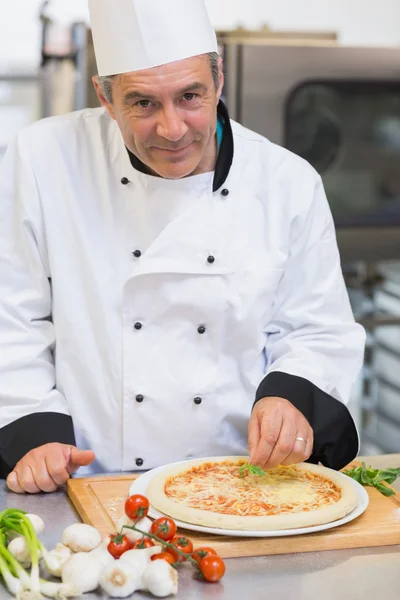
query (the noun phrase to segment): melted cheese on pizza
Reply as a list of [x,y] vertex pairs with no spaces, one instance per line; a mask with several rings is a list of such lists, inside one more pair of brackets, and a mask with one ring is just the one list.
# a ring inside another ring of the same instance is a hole
[[265,516],[293,512],[309,511],[335,503],[341,498],[341,491],[333,482],[311,472],[298,469],[294,466],[289,467],[281,466],[265,472],[262,476],[245,473],[240,477],[239,470],[243,462],[226,461],[221,463],[206,463],[191,469],[179,475],[171,477],[166,481],[164,489],[166,496],[173,501],[195,509],[206,510],[223,514],[245,516]]

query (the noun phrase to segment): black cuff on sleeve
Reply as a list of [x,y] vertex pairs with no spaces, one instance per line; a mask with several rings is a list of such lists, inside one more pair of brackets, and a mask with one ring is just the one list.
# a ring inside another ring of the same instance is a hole
[[46,412],[44,413],[36,413],[25,416],[0,429],[0,478],[6,478],[8,474],[12,471],[15,465],[26,453],[35,448],[47,443],[56,442],[75,445],[75,436],[71,417],[60,413]]
[[358,453],[359,445],[357,431],[353,420],[346,406],[323,391],[306,379],[282,372],[272,372],[264,378],[257,391],[255,403],[265,397],[277,396],[288,400],[303,414],[310,424],[314,433],[314,445],[313,452],[308,462],[315,463],[321,462],[325,466],[338,470],[342,468],[352,461]]

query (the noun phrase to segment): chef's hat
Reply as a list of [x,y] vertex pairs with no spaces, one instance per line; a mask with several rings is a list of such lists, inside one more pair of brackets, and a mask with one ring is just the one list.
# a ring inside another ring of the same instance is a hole
[[90,19],[99,76],[104,76],[146,69],[206,53],[218,51],[216,36],[208,15],[204,0],[89,0]]

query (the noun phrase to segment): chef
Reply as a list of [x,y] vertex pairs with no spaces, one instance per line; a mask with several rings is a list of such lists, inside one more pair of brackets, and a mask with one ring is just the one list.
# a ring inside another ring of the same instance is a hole
[[247,454],[254,464],[267,468],[310,460],[338,469],[354,458],[358,450],[358,434],[346,404],[363,361],[364,330],[354,322],[342,277],[333,221],[319,176],[308,163],[231,120],[221,98],[224,78],[215,35],[202,0],[89,0],[98,72],[93,81],[102,107],[39,121],[21,132],[9,147],[0,171],[0,470],[10,489],[18,493],[52,492],[80,467],[82,473],[146,470],[168,463],[198,457]]

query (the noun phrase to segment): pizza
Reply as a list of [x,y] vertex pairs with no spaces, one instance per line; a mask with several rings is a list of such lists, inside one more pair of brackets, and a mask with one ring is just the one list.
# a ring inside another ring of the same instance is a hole
[[355,486],[351,479],[340,473],[322,466],[303,463],[291,466],[279,466],[258,476],[240,468],[248,462],[248,457],[220,457],[211,459],[199,459],[168,467],[150,481],[146,493],[153,507],[164,514],[183,522],[215,528],[238,530],[270,530],[293,529],[329,523],[345,516],[357,506],[358,498]]

